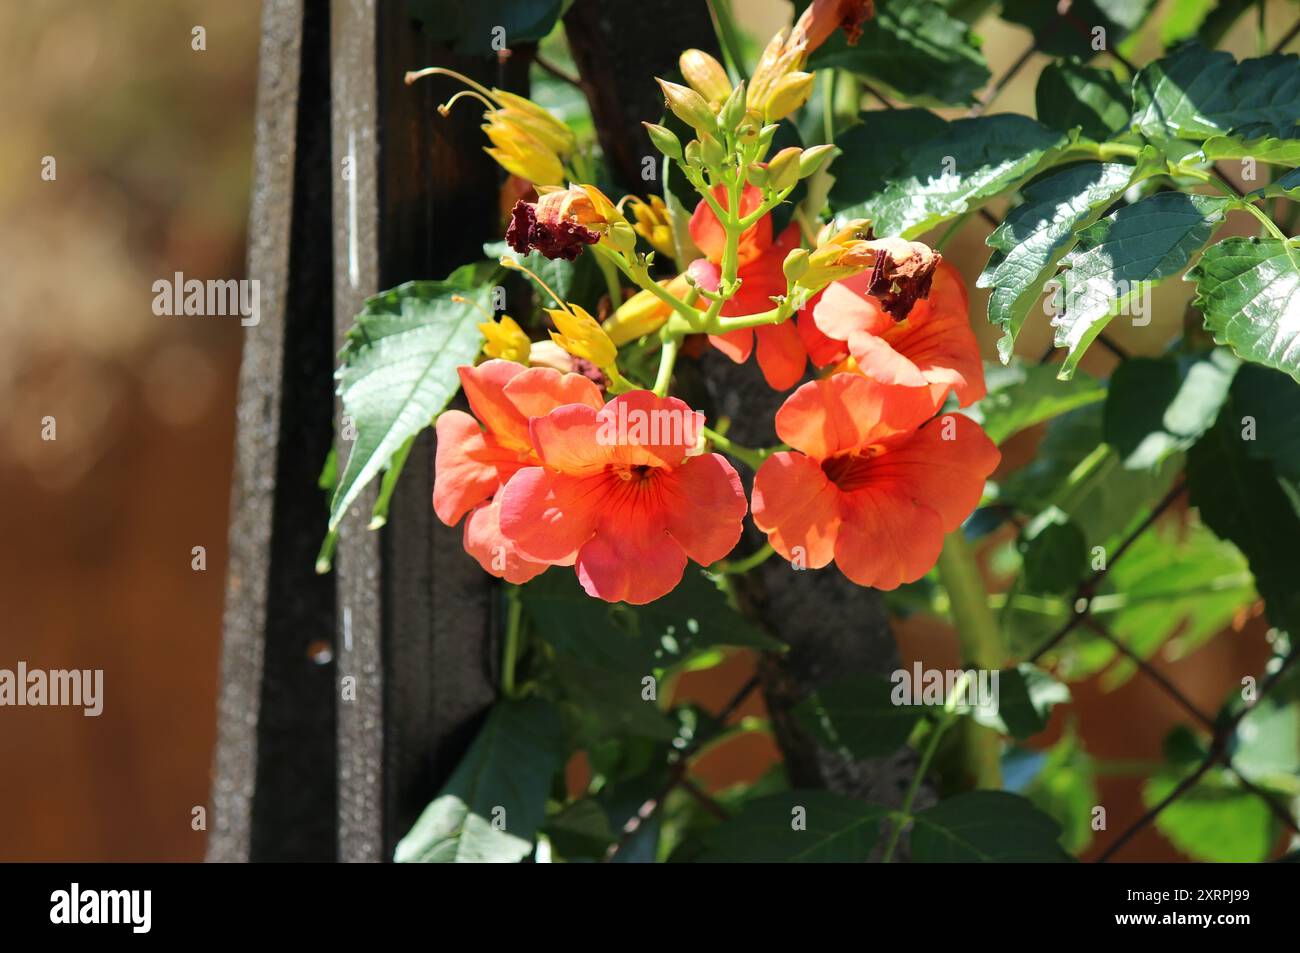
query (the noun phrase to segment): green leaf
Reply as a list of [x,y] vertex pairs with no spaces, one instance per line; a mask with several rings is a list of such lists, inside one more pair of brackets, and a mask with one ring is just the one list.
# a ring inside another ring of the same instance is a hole
[[891,755],[905,745],[913,729],[925,711],[920,705],[899,704],[894,701],[892,681],[880,676],[858,675],[838,679],[818,689],[815,694],[798,704],[794,710],[802,725],[823,745],[833,750],[846,749],[859,759]]
[[1057,5],[1043,0],[1003,0],[1001,17],[1009,22],[1018,24],[1029,30],[1039,51],[1054,56],[1073,56],[1087,59],[1096,56],[1093,30],[1098,27],[1104,29],[1106,49],[1113,49],[1141,25],[1155,4],[1155,0],[1074,0],[1065,15],[1058,12]]
[[1029,738],[1043,731],[1047,726],[1054,705],[1068,703],[1071,696],[1068,688],[1049,674],[1033,665],[1025,663],[1016,667],[1001,670],[998,674],[997,712],[986,712],[977,707],[970,710],[975,721],[1020,740]]
[[1017,433],[1067,412],[1106,399],[1106,386],[1089,375],[1079,372],[1069,381],[1058,381],[1055,367],[1046,364],[1030,365],[1014,359],[1009,366],[986,364],[985,375],[987,395],[963,412],[979,423],[993,442],[1000,444]]
[[1266,697],[1259,700],[1246,714],[1239,724],[1234,736],[1231,757],[1233,767],[1247,779],[1265,785],[1280,781],[1284,784],[1300,774],[1300,708]]
[[[1053,161],[1067,142],[1067,135],[1045,127],[1031,119],[1014,113],[950,121],[940,134],[914,142],[900,154],[882,189],[855,205],[837,207],[837,189],[830,194],[839,219],[871,218],[877,235],[912,238],[949,219],[954,218],[1019,185],[1041,167]],[[840,181],[855,175],[857,168],[848,150],[835,164]]]
[[[1215,769],[1209,772],[1194,786],[1163,810],[1156,818],[1156,826],[1177,848],[1195,859],[1213,862],[1259,862],[1267,859],[1277,839],[1277,824],[1264,803],[1223,771]],[[1179,776],[1169,772],[1150,779],[1143,787],[1143,798],[1148,807],[1156,805],[1171,793],[1179,782]]]
[[1261,162],[1293,168],[1300,165],[1300,140],[1265,137],[1249,140],[1224,136],[1216,136],[1203,143],[1202,150],[1205,158],[1211,162],[1249,158]]
[[702,862],[774,862],[801,863],[866,862],[877,844],[881,823],[890,813],[884,807],[825,791],[815,790],[795,790],[753,800],[735,817],[724,822],[704,835],[705,851],[698,860]]
[[[595,312],[596,303],[606,290],[603,278],[593,255],[579,255],[577,260],[549,259],[535,251],[523,255],[515,251],[503,241],[483,245],[483,251],[488,258],[495,261],[504,256],[511,258],[527,267],[560,296],[564,301],[578,304]],[[536,288],[535,294],[541,307],[551,308],[555,307],[549,296]]]
[[1181,458],[1171,457],[1153,472],[1123,469],[1118,454],[1102,442],[1102,407],[1094,403],[1052,420],[1032,462],[1003,480],[998,498],[1015,503],[1023,512],[1035,514],[1050,506],[1058,506],[1085,534],[1089,547],[1109,545],[1142,519],[1148,509],[1166,493],[1181,468]]
[[1267,615],[1274,625],[1292,632],[1300,631],[1300,591],[1294,583],[1300,578],[1300,551],[1294,541],[1300,538],[1300,518],[1269,463],[1251,457],[1243,436],[1248,432],[1234,398],[1229,400],[1215,425],[1189,451],[1187,471],[1191,504],[1197,506],[1205,524],[1223,539],[1232,541],[1248,559],[1257,589],[1265,601]]
[[474,3],[466,3],[461,0],[409,0],[410,15],[420,21],[427,36],[435,41],[450,43],[456,52],[474,55],[496,55],[499,51],[494,45],[499,30],[504,31],[504,40],[512,48],[519,44],[539,41],[549,34],[566,7],[566,0],[478,0]]
[[535,835],[544,818],[547,792],[565,757],[560,716],[550,705],[536,698],[522,701],[502,700],[493,707],[478,735],[446,785],[396,847],[396,862],[519,862],[531,852]]
[[989,321],[1002,327],[1004,335],[997,345],[1004,364],[1009,359],[1017,336],[1031,308],[1043,294],[1046,282],[1062,256],[1074,245],[1079,228],[1095,222],[1109,204],[1131,183],[1135,168],[1126,165],[1081,162],[1053,172],[1025,187],[1023,203],[1011,211],[985,241],[994,251],[976,286],[992,288],[988,308]]
[[1300,239],[1285,241],[1232,236],[1207,249],[1186,279],[1196,281],[1196,297],[1193,303],[1203,313],[1206,327],[1213,332],[1216,342],[1230,346],[1241,358],[1283,371],[1300,382]]
[[[460,387],[456,367],[473,362],[483,340],[477,325],[483,318],[472,302],[487,308],[490,288],[481,281],[481,268],[462,268],[445,281],[413,281],[368,299],[341,352],[337,377],[345,415],[352,418],[357,432],[332,501],[329,528],[335,530],[349,506],[410,438],[422,431],[443,410]],[[468,299],[464,303],[453,301],[453,295]]]
[[[1157,526],[1145,532],[1111,568],[1107,578],[1107,591],[1093,599],[1093,611],[1113,636],[1145,660],[1154,657],[1158,651],[1170,662],[1186,656],[1233,622],[1235,615],[1258,599],[1246,559],[1232,543],[1219,540],[1198,520],[1183,526]],[[1094,667],[1070,670],[1071,678],[1080,678],[1110,663],[1102,680],[1106,691],[1119,686],[1136,672],[1135,664],[1126,657],[1118,657],[1113,646],[1097,638],[1089,655]]]
[[1195,251],[1206,243],[1223,217],[1230,200],[1225,198],[1169,192],[1157,193],[1108,215],[1079,233],[1077,246],[1062,260],[1065,268],[1053,301],[1056,346],[1069,348],[1059,374],[1065,379],[1073,372],[1086,349],[1117,312],[1130,311],[1136,320],[1150,321],[1150,310],[1133,306],[1144,298],[1148,283],[1173,275],[1186,267]]
[[966,23],[949,15],[935,0],[893,0],[877,7],[876,16],[862,25],[862,33],[856,44],[850,47],[842,31],[837,31],[810,57],[809,68],[841,67],[879,83],[909,101],[930,105],[962,105],[971,102],[974,95],[991,77],[978,41]]
[[1235,133],[1297,139],[1296,125],[1300,120],[1300,61],[1296,56],[1278,54],[1236,62],[1229,52],[1207,50],[1198,44],[1190,44],[1143,68],[1133,80],[1134,112],[1132,124],[1136,131],[1153,138],[1180,138],[1197,141]]
[[833,167],[836,178],[829,194],[829,202],[833,209],[847,208],[864,202],[884,189],[890,173],[901,164],[902,159],[915,144],[944,135],[947,129],[946,121],[926,109],[895,109],[861,113],[862,121],[837,136],[836,146],[842,150]]
[[712,581],[699,569],[688,568],[681,582],[669,595],[641,607],[606,603],[585,594],[572,571],[547,572],[520,588],[523,607],[541,637],[559,652],[603,669],[640,678],[683,662],[693,654],[718,645],[746,646],[764,650],[781,650],[783,646],[739,615]]
[[556,853],[565,860],[582,858],[595,860],[603,857],[608,847],[615,839],[606,812],[593,798],[583,798],[568,805],[546,820],[543,831],[550,840]]
[[1300,385],[1285,374],[1255,365],[1242,366],[1232,385],[1234,409],[1242,420],[1249,417],[1253,423],[1251,438],[1245,442],[1245,452],[1249,458],[1271,462],[1279,476],[1300,482]]
[[1060,510],[1053,506],[1045,509],[1026,526],[1019,542],[1023,567],[1023,583],[1027,591],[1035,593],[1065,594],[1074,590],[1087,568],[1087,547],[1083,532]]
[[1109,70],[1087,67],[1075,61],[1048,63],[1040,75],[1035,94],[1037,118],[1046,126],[1064,131],[1080,126],[1083,136],[1102,142],[1127,127],[1132,110],[1131,95]]
[[1062,843],[1066,850],[1076,855],[1085,850],[1094,838],[1091,825],[1093,808],[1100,803],[1092,760],[1083,749],[1074,730],[1068,729],[1061,739],[1049,749],[1042,767],[1023,793],[1040,809],[1056,820],[1063,828]]
[[1185,355],[1162,358],[1131,358],[1123,362],[1113,373],[1105,406],[1103,436],[1120,453],[1125,468],[1144,469],[1155,466],[1172,454],[1185,451],[1214,423],[1226,399],[1239,362],[1225,351],[1217,350],[1202,355]]
[[974,791],[948,799],[916,815],[910,840],[913,860],[919,862],[1063,862],[1071,860],[1058,843],[1062,831],[1056,821],[1038,809],[1027,798],[1001,791]]
[[1254,190],[1246,197],[1248,201],[1254,201],[1260,198],[1272,198],[1283,197],[1293,201],[1300,201],[1300,169],[1293,169],[1269,184]]

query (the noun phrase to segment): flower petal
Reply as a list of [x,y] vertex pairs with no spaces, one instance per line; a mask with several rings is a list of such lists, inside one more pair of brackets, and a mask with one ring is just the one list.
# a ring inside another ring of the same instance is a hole
[[849,353],[847,343],[829,337],[820,330],[809,309],[805,308],[795,320],[796,327],[809,359],[815,367],[822,368],[843,360]]
[[835,545],[835,561],[846,577],[858,584],[890,591],[903,583],[918,580],[935,565],[942,549],[944,532],[940,516],[927,506],[914,503],[897,487],[886,485],[839,495],[841,523]]
[[757,344],[757,359],[766,382],[775,390],[786,390],[794,386],[803,376],[806,364],[806,353],[793,318],[779,324],[759,326],[755,329]]
[[933,510],[940,515],[944,532],[950,532],[959,526],[979,504],[985,482],[1000,462],[1000,452],[978,424],[962,414],[952,413],[931,420],[904,441],[890,447],[888,451],[871,460],[867,473],[869,486],[889,486],[912,502]]
[[499,493],[501,533],[513,543],[521,556],[535,561],[564,562],[590,539],[600,520],[601,508],[610,488],[610,478],[603,472],[583,477],[554,472],[543,467],[526,467],[517,472]]
[[432,497],[435,513],[445,525],[455,525],[464,514],[493,495],[504,478],[508,478],[520,464],[517,453],[501,447],[483,432],[477,420],[462,411],[449,410],[439,416],[436,423],[435,483]]
[[659,472],[654,475],[667,530],[691,559],[702,565],[708,565],[724,557],[734,548],[742,533],[744,516],[748,508],[741,480],[732,465],[717,453],[712,453],[690,458],[673,470]]
[[783,451],[774,454],[763,463],[754,480],[752,510],[755,525],[766,533],[773,548],[792,563],[799,556],[803,568],[820,569],[833,559],[835,538],[839,527],[838,490],[827,478],[816,461],[802,454]]
[[804,384],[791,395],[776,414],[776,431],[783,441],[819,461],[917,427],[934,412],[928,392],[921,388],[889,387],[855,374],[834,374],[829,377]]
[[635,605],[646,604],[667,594],[680,582],[688,558],[679,543],[665,531],[661,521],[653,518],[634,518],[605,524],[579,551],[576,568],[579,581],[589,595],[611,602],[625,602]]
[[474,414],[487,430],[499,440],[522,449],[530,446],[527,419],[506,396],[505,387],[516,377],[526,372],[527,368],[517,363],[499,359],[492,359],[474,367],[462,366],[457,369],[466,396]]
[[592,380],[580,374],[574,373],[563,374],[550,367],[531,367],[516,376],[505,385],[504,394],[524,418],[544,416],[557,407],[569,404],[582,404],[598,410],[604,406],[604,400],[600,390]]
[[463,544],[466,551],[477,560],[485,571],[512,584],[523,584],[548,569],[549,563],[528,560],[520,555],[515,545],[502,534],[500,526],[500,504],[497,498],[474,509],[465,521]]

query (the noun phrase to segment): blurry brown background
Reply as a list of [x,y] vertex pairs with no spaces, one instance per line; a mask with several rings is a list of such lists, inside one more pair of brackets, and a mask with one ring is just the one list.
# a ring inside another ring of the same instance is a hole
[[[243,270],[260,5],[252,0],[47,0],[0,4],[0,248],[4,291],[0,303],[0,603],[0,667],[105,669],[104,713],[88,719],[78,709],[0,708],[0,860],[199,860],[205,834],[191,830],[191,809],[207,803],[215,713],[236,375],[244,330],[236,317],[155,317],[152,282],[182,271],[186,278],[238,278]],[[1184,719],[1172,701],[1137,677],[1108,695],[1093,684],[1076,685],[1074,709],[1088,752],[1105,760],[1156,759],[1168,728]],[[1242,673],[1257,671],[1268,652],[1256,622],[1175,663],[1156,662],[1196,703],[1213,710]],[[761,774],[776,755],[765,736],[749,734],[705,757],[698,773],[711,788]],[[1156,318],[1148,328],[1114,327],[1120,342],[1136,353],[1156,353],[1179,327],[1190,287],[1170,281],[1156,295]],[[918,619],[898,628],[903,659],[943,668],[959,661],[951,631]],[[681,689],[707,704],[720,705],[753,669],[741,654],[712,674],[684,678]],[[1023,31],[988,20],[979,29],[995,77],[1014,61],[1029,41]],[[972,284],[988,255],[977,218],[946,249]],[[1113,829],[1140,812],[1137,778],[1100,781]],[[789,14],[783,0],[733,0],[753,32],[767,36]],[[999,97],[992,111],[1032,112],[1037,60]],[[1151,829],[1124,852],[1124,859],[1179,859],[1179,855]],[[995,335],[983,319],[985,293],[972,290],[973,322],[991,359]],[[1049,341],[1046,319],[1026,328],[1023,352],[1037,356]],[[1254,55],[1253,26],[1244,21],[1226,43],[1238,56]],[[1272,36],[1288,27],[1295,8],[1277,1],[1269,10]],[[1106,374],[1109,357],[1094,347],[1084,369]],[[207,571],[191,569],[194,546],[206,546]],[[57,420],[57,440],[41,440],[42,417]],[[55,182],[40,178],[45,155],[58,162]],[[190,46],[196,25],[206,29],[206,51]]]

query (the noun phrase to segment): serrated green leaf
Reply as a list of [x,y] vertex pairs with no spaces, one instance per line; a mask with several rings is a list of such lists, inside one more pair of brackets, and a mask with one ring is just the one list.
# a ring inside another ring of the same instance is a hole
[[977,40],[966,23],[952,16],[935,0],[891,0],[878,6],[875,17],[865,23],[855,45],[850,46],[842,32],[837,30],[810,58],[809,69],[840,67],[883,84],[890,91],[912,102],[928,105],[962,105],[971,101],[975,92],[991,78]]
[[497,702],[470,748],[437,798],[426,808],[407,835],[397,845],[394,859],[398,862],[519,862],[531,852],[535,835],[544,818],[547,792],[565,756],[561,723],[558,713],[547,703],[535,698],[521,701],[507,700]]
[[974,791],[948,799],[916,815],[910,839],[913,861],[925,863],[944,862],[1066,862],[1072,860],[1059,845],[1061,830],[1056,821],[1038,809],[1027,798],[1001,791]]
[[1021,431],[1083,406],[1103,401],[1106,397],[1106,386],[1088,374],[1078,373],[1069,381],[1058,381],[1055,367],[1045,364],[1025,364],[1016,359],[1008,366],[990,363],[985,366],[986,396],[963,412],[982,425],[987,436],[997,445]]
[[1252,201],[1262,198],[1274,198],[1283,197],[1293,201],[1300,201],[1300,169],[1293,169],[1269,184],[1254,190],[1246,196],[1248,201]]
[[[461,269],[447,281],[413,281],[368,299],[340,354],[341,365],[336,374],[345,415],[352,419],[356,432],[331,505],[329,529],[335,530],[349,506],[409,439],[423,430],[453,397],[460,387],[456,367],[473,362],[483,340],[477,325],[483,317],[474,306],[487,307],[489,287],[472,283],[480,273]],[[453,296],[464,297],[466,302],[453,301]]]
[[1300,164],[1300,140],[1265,137],[1250,140],[1225,136],[1216,136],[1203,143],[1202,150],[1205,158],[1211,162],[1249,158],[1259,162],[1294,168]]
[[[1047,128],[1029,118],[1010,113],[957,120],[946,124],[941,133],[912,143],[900,156],[881,189],[858,203],[844,207],[838,181],[830,196],[839,220],[871,218],[877,235],[914,237],[1019,185],[1043,165],[1051,163],[1068,141],[1068,135]],[[841,182],[856,174],[855,154],[846,150],[835,165]],[[879,157],[868,161],[869,168],[879,169]]]
[[1040,75],[1035,94],[1036,114],[1039,121],[1050,128],[1066,131],[1078,126],[1084,136],[1103,142],[1114,134],[1127,127],[1132,110],[1131,97],[1128,90],[1107,70],[1089,67],[1073,61],[1048,63]]
[[1193,303],[1203,314],[1206,327],[1213,332],[1216,342],[1230,346],[1239,357],[1282,371],[1300,382],[1300,239],[1281,240],[1234,237],[1225,239],[1205,251],[1186,279],[1196,282],[1196,297]]
[[1054,171],[1024,188],[1024,202],[1010,212],[985,241],[994,251],[976,285],[993,289],[988,304],[989,321],[1003,328],[1004,334],[997,347],[1003,362],[1009,360],[1016,338],[1031,308],[1043,293],[1045,280],[1054,270],[1061,257],[1074,245],[1078,229],[1095,221],[1133,179],[1134,167],[1111,163],[1083,162]]
[[1127,309],[1142,296],[1148,284],[1184,270],[1194,253],[1209,240],[1230,202],[1226,198],[1169,192],[1156,194],[1113,212],[1079,233],[1076,247],[1064,257],[1060,286],[1053,299],[1056,346],[1069,349],[1059,374],[1064,378],[1070,376],[1086,349],[1119,310]]
[[1239,362],[1225,351],[1216,350],[1207,354],[1174,356],[1163,358],[1131,358],[1121,363],[1111,378],[1103,419],[1104,439],[1117,450],[1126,469],[1144,469],[1153,467],[1172,454],[1185,451],[1213,424],[1226,399]]
[[858,675],[835,680],[818,689],[816,693],[797,705],[794,711],[801,723],[820,743],[833,750],[846,749],[860,759],[892,754],[904,745],[925,711],[920,705],[897,704],[893,699],[893,686],[890,680],[880,676]]
[[884,807],[825,791],[815,790],[795,790],[753,800],[735,817],[704,834],[705,852],[698,858],[702,862],[862,863],[869,858],[878,841],[881,823],[889,813]]
[[896,109],[861,113],[861,122],[851,127],[837,137],[836,145],[842,150],[834,165],[836,179],[829,194],[831,209],[841,209],[862,203],[883,190],[892,171],[902,165],[904,158],[915,143],[929,140],[944,135],[947,129],[946,121],[926,109]]
[[1300,120],[1300,57],[1278,54],[1236,62],[1229,52],[1208,50],[1198,44],[1190,44],[1143,68],[1133,82],[1134,112],[1131,125],[1149,138],[1180,138],[1198,141],[1232,133],[1297,139],[1297,124]]

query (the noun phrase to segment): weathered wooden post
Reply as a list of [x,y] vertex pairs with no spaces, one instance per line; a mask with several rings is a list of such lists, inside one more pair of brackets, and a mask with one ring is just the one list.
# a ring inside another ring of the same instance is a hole
[[425,39],[403,3],[337,0],[329,7],[300,0],[267,0],[264,8],[249,266],[263,288],[263,319],[246,340],[241,386],[218,746],[209,856],[213,860],[383,860],[456,763],[495,691],[490,580],[460,554],[456,533],[439,525],[431,513],[433,435],[417,440],[391,504],[389,525],[378,533],[365,529],[375,491],[363,496],[341,528],[334,575],[316,576],[313,560],[325,531],[325,501],[315,483],[334,432],[332,409],[334,355],[365,297],[409,279],[442,277],[497,235],[496,168],[481,152],[482,136],[472,109],[438,120],[435,107],[451,90],[436,81],[405,87],[406,70],[446,64],[491,85],[526,73],[526,56],[505,68],[489,57],[453,57]]

